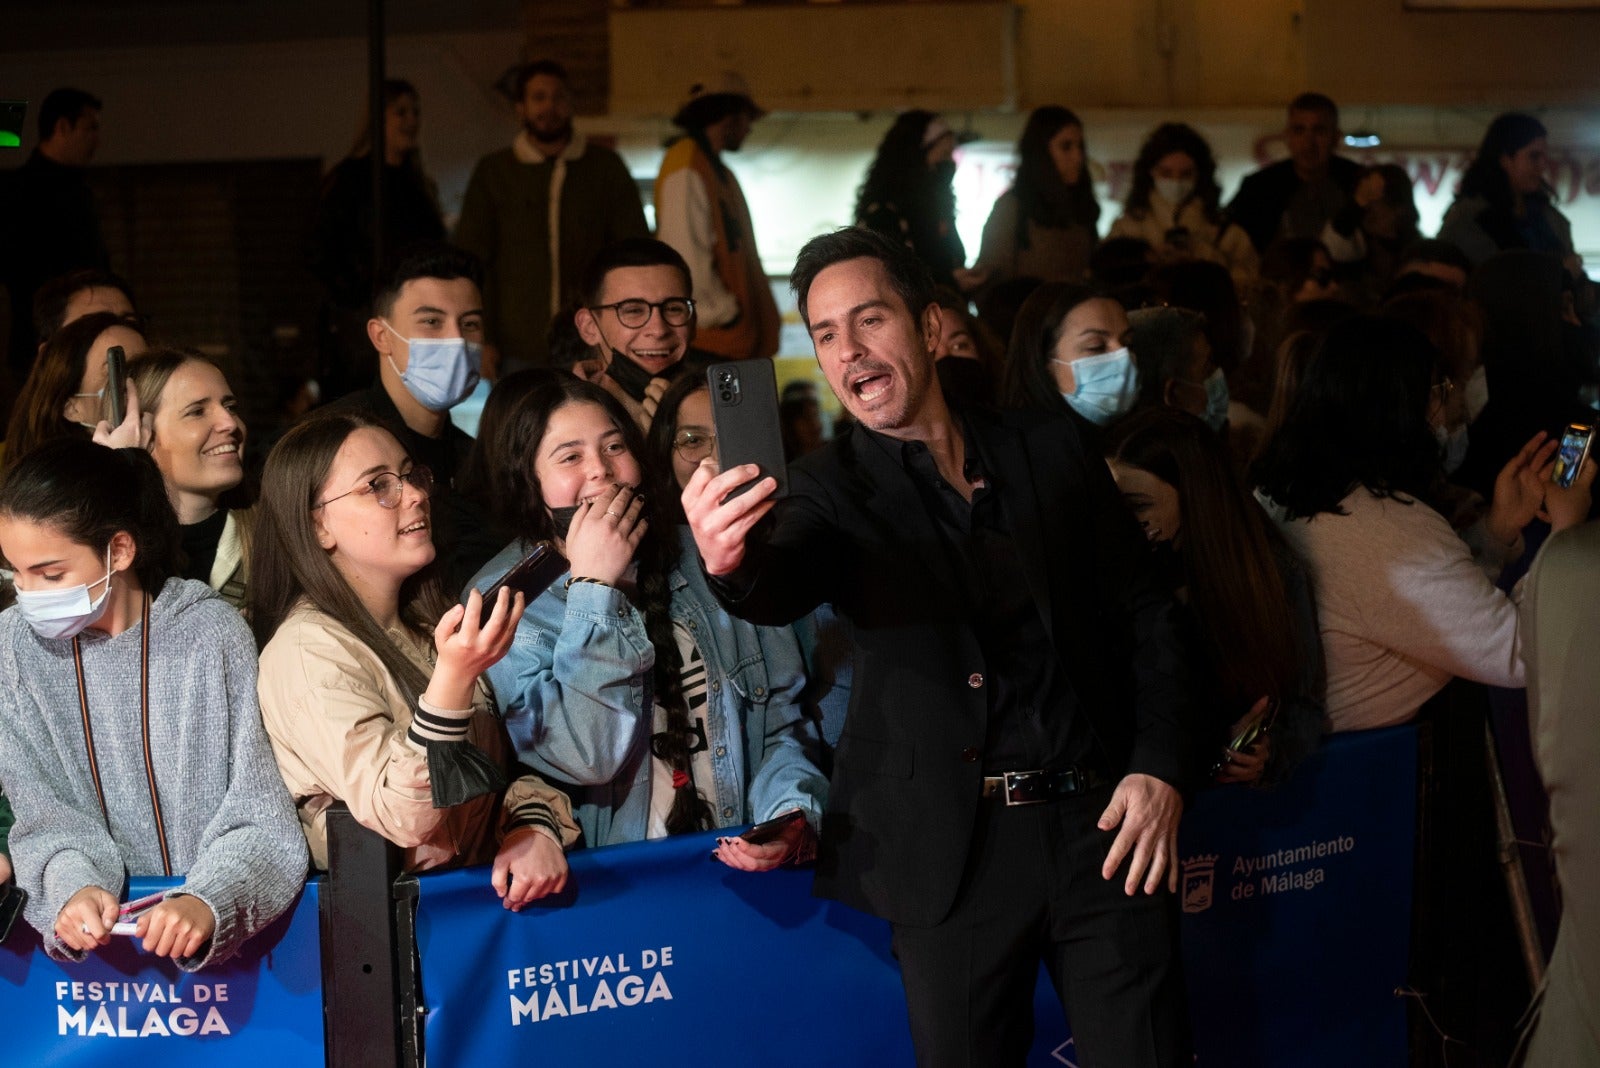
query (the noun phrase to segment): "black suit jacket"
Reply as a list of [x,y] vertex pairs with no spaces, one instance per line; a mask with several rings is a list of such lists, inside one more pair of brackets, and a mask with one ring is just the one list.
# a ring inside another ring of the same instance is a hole
[[[759,624],[787,624],[827,601],[854,626],[853,688],[824,823],[815,891],[897,923],[928,927],[942,920],[955,902],[978,810],[987,715],[986,664],[964,610],[948,554],[912,480],[897,459],[857,428],[790,467],[790,494],[753,538],[741,569],[712,584],[730,613]],[[972,412],[966,416],[1011,526],[1039,612],[1113,777],[1140,771],[1179,785],[1188,769],[1185,701],[1180,677],[1183,658],[1167,601],[1148,574],[1143,540],[1099,457],[1086,455],[1071,421],[1053,414]]]
[[[1285,159],[1261,168],[1245,177],[1226,211],[1226,218],[1246,231],[1258,252],[1264,252],[1277,237],[1284,213],[1302,181],[1294,169],[1293,161]],[[1362,172],[1361,166],[1354,161],[1335,155],[1329,159],[1329,175],[1347,196],[1351,197]]]

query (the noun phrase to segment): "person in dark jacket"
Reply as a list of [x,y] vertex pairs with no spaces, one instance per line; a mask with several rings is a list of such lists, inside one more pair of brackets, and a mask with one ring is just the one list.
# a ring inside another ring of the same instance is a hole
[[1338,108],[1330,98],[1318,93],[1302,93],[1289,104],[1285,136],[1291,157],[1259,169],[1246,177],[1228,207],[1227,218],[1247,232],[1258,253],[1266,250],[1279,237],[1322,238],[1324,227],[1331,223],[1341,235],[1352,236],[1359,227],[1365,206],[1356,204],[1355,194],[1362,167],[1335,154],[1340,136]]

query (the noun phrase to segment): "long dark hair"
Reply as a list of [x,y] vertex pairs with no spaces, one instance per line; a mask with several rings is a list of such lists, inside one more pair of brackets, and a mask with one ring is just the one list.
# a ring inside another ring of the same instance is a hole
[[1283,700],[1298,690],[1301,668],[1295,621],[1278,558],[1285,548],[1263,509],[1240,487],[1221,439],[1200,419],[1172,408],[1144,410],[1115,425],[1107,436],[1107,459],[1146,471],[1177,490],[1181,514],[1181,533],[1177,546],[1193,610],[1226,693],[1239,701],[1250,702],[1264,695]]
[[655,479],[653,490],[656,514],[679,525],[686,522],[681,502],[681,491],[677,484],[673,465],[674,441],[678,426],[678,416],[684,402],[698,391],[710,391],[706,378],[697,374],[686,374],[680,376],[662,395],[646,438],[649,461],[646,469],[653,472]]
[[7,429],[4,470],[9,470],[20,458],[42,442],[59,437],[89,438],[90,432],[65,418],[64,407],[80,389],[87,364],[88,354],[101,335],[111,328],[121,326],[143,335],[137,323],[111,312],[96,312],[67,323],[52,336],[34,364],[15,401]]
[[1051,282],[1040,285],[1023,304],[1016,318],[1001,386],[1001,403],[1005,407],[1057,412],[1069,411],[1048,365],[1063,321],[1072,310],[1090,300],[1103,298],[1107,295],[1095,287],[1072,283]]
[[[1192,199],[1199,202],[1207,219],[1213,223],[1220,222],[1219,204],[1221,193],[1215,177],[1216,164],[1211,148],[1203,136],[1185,123],[1165,123],[1155,129],[1144,142],[1134,164],[1132,182],[1124,204],[1125,213],[1136,218],[1149,214],[1150,196],[1154,188],[1153,168],[1166,156],[1173,153],[1183,153],[1192,159],[1195,165],[1195,181]],[[1173,205],[1175,210],[1182,205]]]
[[870,215],[875,205],[895,204],[902,216],[910,217],[924,215],[931,218],[954,218],[954,194],[947,184],[931,183],[923,138],[929,126],[938,119],[936,113],[914,108],[899,115],[881,141],[857,194],[855,217],[858,224]]
[[1289,518],[1309,518],[1322,513],[1343,514],[1339,502],[1360,486],[1376,497],[1425,497],[1441,473],[1440,448],[1427,419],[1432,390],[1440,380],[1439,355],[1423,334],[1406,323],[1359,314],[1331,326],[1313,353],[1283,425],[1275,432],[1251,471],[1260,490],[1285,509]]
[[1498,116],[1490,123],[1472,161],[1461,179],[1458,197],[1481,197],[1494,207],[1512,211],[1516,199],[1501,161],[1502,156],[1512,156],[1533,141],[1548,136],[1547,128],[1536,118],[1522,113],[1506,113]]
[[[389,432],[380,422],[360,412],[323,409],[292,428],[276,444],[266,460],[250,555],[249,618],[258,646],[264,647],[296,604],[304,598],[370,648],[398,683],[406,702],[413,705],[428,687],[428,675],[394,643],[349,585],[317,538],[311,513],[340,448],[355,431],[368,428]],[[430,640],[434,625],[455,603],[444,594],[431,564],[402,582],[399,601],[402,622],[413,632]]]
[[[649,523],[635,556],[638,566],[637,598],[655,654],[654,699],[667,712],[667,729],[652,737],[652,752],[676,771],[690,772],[692,736],[681,680],[682,663],[670,613],[669,575],[679,559],[676,529],[662,510],[660,493],[651,489],[660,484],[639,429],[618,402],[602,388],[569,376],[554,376],[532,386],[508,414],[494,443],[478,440],[499,495],[497,518],[518,536],[530,542],[553,539],[555,532],[533,461],[554,412],[569,404],[597,404],[621,434],[625,446],[640,465],[646,497],[643,516]],[[674,834],[711,828],[715,823],[711,808],[696,789],[678,788],[665,822],[668,832]]]
[[509,541],[530,527],[531,510],[519,494],[520,484],[513,481],[522,465],[531,464],[536,442],[510,444],[510,424],[531,395],[560,378],[568,377],[564,373],[542,368],[529,368],[508,374],[498,380],[485,401],[478,424],[478,433],[456,480],[456,487],[463,497],[475,504],[491,520],[493,532],[500,540]]
[[77,437],[60,437],[47,441],[18,458],[0,489],[0,514],[54,527],[74,543],[84,545],[103,555],[115,534],[126,531],[136,545],[132,569],[144,590],[154,598],[168,579],[179,572],[179,527],[160,473],[150,455],[141,449],[111,449]]
[[1083,124],[1071,110],[1056,104],[1036,108],[1029,116],[1017,145],[1017,168],[1011,191],[1018,203],[1017,248],[1028,248],[1027,223],[1031,221],[1041,226],[1061,228],[1078,224],[1093,229],[1102,210],[1094,194],[1086,140],[1082,167],[1077,182],[1068,186],[1061,177],[1049,150],[1050,141],[1065,127],[1075,126],[1082,130]]

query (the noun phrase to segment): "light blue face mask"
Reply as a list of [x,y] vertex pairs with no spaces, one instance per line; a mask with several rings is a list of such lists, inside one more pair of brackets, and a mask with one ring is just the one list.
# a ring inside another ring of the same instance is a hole
[[480,380],[482,344],[459,338],[404,338],[384,320],[385,328],[408,345],[408,365],[404,373],[387,357],[406,388],[423,407],[434,412],[448,411],[471,394]]
[[1076,386],[1071,392],[1063,392],[1063,398],[1077,413],[1097,426],[1104,426],[1130,409],[1137,395],[1137,371],[1129,349],[1125,347],[1113,351],[1070,361],[1051,358],[1051,362],[1071,366]]
[[1221,368],[1217,368],[1202,382],[1206,395],[1206,407],[1202,417],[1206,423],[1212,430],[1220,433],[1226,424],[1229,413],[1230,395],[1226,378]]
[[1464,423],[1453,430],[1447,430],[1442,426],[1433,428],[1435,435],[1439,442],[1443,467],[1446,474],[1452,474],[1462,466],[1467,454],[1469,445],[1468,426]]

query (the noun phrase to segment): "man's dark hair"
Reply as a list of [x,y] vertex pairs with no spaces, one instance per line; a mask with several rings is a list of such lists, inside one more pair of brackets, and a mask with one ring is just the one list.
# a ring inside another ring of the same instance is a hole
[[524,97],[528,83],[535,77],[542,75],[553,77],[570,87],[570,80],[566,67],[552,59],[540,59],[523,65],[518,71],[515,82],[516,92],[516,101],[520,102]]
[[1468,276],[1472,273],[1474,266],[1470,258],[1453,242],[1436,239],[1419,239],[1404,247],[1400,259],[1401,267],[1413,263],[1436,263],[1456,268]]
[[1288,106],[1288,112],[1301,111],[1319,112],[1327,115],[1333,120],[1333,125],[1337,128],[1339,121],[1339,112],[1338,107],[1332,99],[1324,94],[1316,92],[1303,92],[1295,97]]
[[830,266],[853,259],[869,258],[881,261],[893,289],[902,299],[909,313],[915,317],[936,300],[934,283],[925,265],[903,244],[895,242],[880,233],[859,227],[847,227],[813,238],[801,249],[789,282],[797,298],[800,315],[809,327],[808,304],[809,289],[819,273]]
[[686,261],[673,247],[657,239],[645,237],[629,237],[612,243],[599,250],[587,265],[581,279],[580,291],[584,304],[593,307],[599,300],[606,276],[612,271],[623,268],[664,266],[677,270],[682,278],[686,297],[692,289],[692,277]]
[[53,135],[58,122],[64,119],[70,124],[75,124],[87,109],[100,110],[103,106],[102,101],[85,91],[74,88],[62,88],[51,91],[46,97],[38,110],[38,133],[40,142],[48,141]]
[[681,108],[672,120],[674,124],[688,131],[699,131],[714,125],[729,116],[743,112],[756,113],[755,106],[749,98],[738,94],[722,93],[697,97]]
[[32,312],[35,329],[40,343],[45,342],[61,328],[68,304],[74,295],[84,290],[94,288],[109,288],[119,290],[128,300],[129,304],[137,307],[131,289],[126,281],[112,272],[97,268],[85,268],[68,272],[46,281],[37,291],[34,297]]
[[374,315],[387,316],[404,285],[417,278],[432,278],[446,280],[466,278],[481,290],[483,285],[483,273],[480,261],[471,253],[443,242],[426,242],[412,245],[398,254],[381,275],[373,297]]

